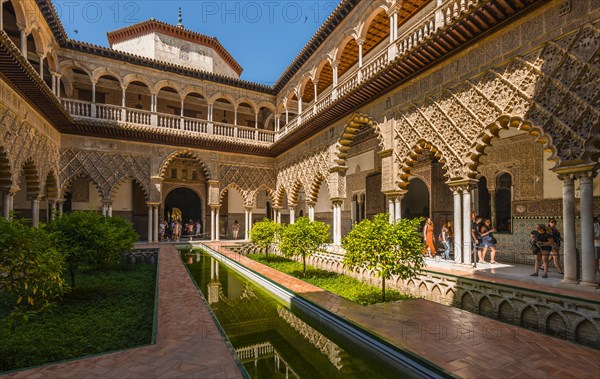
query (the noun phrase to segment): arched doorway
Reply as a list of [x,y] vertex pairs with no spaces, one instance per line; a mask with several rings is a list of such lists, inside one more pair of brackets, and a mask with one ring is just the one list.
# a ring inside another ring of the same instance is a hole
[[194,221],[198,220],[202,223],[202,204],[199,195],[194,191],[188,188],[180,187],[174,189],[168,193],[165,200],[164,213],[163,218],[171,221],[174,217],[178,218],[177,211],[173,212],[175,208],[181,211],[181,220],[185,223],[190,220]]
[[430,208],[429,191],[427,186],[424,181],[418,178],[412,178],[407,188],[407,192],[402,202],[405,205],[402,210],[402,217],[407,218],[426,217],[430,217]]

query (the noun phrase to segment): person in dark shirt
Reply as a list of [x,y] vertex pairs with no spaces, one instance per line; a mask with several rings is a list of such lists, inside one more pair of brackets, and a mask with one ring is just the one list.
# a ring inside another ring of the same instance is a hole
[[547,278],[548,267],[549,263],[549,257],[552,251],[554,244],[554,242],[551,234],[546,230],[546,226],[543,224],[538,224],[535,228],[531,235],[531,240],[532,244],[536,244],[540,247],[540,251],[536,255],[534,273],[529,276],[537,276],[540,268],[540,261],[542,262],[543,266],[544,273],[541,278]]

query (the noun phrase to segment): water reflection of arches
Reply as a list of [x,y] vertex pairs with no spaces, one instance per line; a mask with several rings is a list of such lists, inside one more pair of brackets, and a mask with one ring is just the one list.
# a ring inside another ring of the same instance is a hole
[[184,187],[180,187],[173,189],[166,195],[164,205],[164,218],[169,220],[169,215],[171,215],[175,207],[182,211],[182,221],[186,222],[190,220],[196,221],[202,219],[202,202],[199,195],[194,190]]

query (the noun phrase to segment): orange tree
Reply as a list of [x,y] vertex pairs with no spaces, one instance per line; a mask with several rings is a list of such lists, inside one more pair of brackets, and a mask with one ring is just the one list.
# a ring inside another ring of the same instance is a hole
[[394,223],[388,223],[389,214],[377,214],[372,221],[364,218],[343,240],[342,245],[346,251],[343,262],[345,266],[351,269],[358,267],[364,267],[374,272],[375,276],[382,278],[382,300],[385,301],[385,281],[395,275],[404,280],[418,276],[424,264],[422,236],[418,231],[421,219],[403,219]]
[[265,218],[263,221],[255,223],[250,231],[250,239],[251,243],[259,247],[264,249],[266,259],[268,260],[268,252],[273,243],[275,243],[278,238],[282,228],[282,225],[278,224],[275,222]]
[[311,255],[318,250],[329,241],[329,225],[316,221],[311,222],[308,217],[299,217],[294,224],[290,224],[283,228],[281,235],[281,240],[279,247],[283,255],[287,257],[301,256],[303,264],[303,275],[306,276],[306,257]]

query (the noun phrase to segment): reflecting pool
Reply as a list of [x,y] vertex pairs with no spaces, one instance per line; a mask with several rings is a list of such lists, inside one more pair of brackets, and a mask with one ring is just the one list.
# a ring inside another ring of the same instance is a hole
[[374,359],[358,352],[354,352],[345,347],[343,341],[334,342],[279,302],[269,294],[205,253],[196,252],[182,252],[182,258],[205,297],[236,351],[239,358],[252,378],[394,378],[407,377],[403,373],[393,372],[382,365]]

